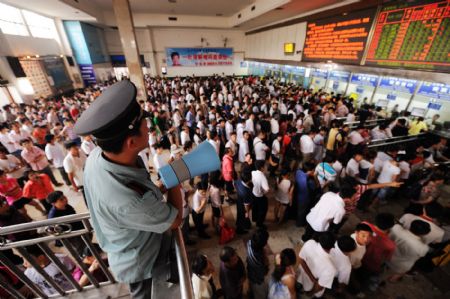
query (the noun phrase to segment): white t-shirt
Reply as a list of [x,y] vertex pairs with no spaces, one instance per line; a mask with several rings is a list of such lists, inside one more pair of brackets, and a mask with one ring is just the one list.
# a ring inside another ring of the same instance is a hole
[[9,133],[0,133],[0,141],[2,145],[6,148],[9,153],[12,153],[16,151],[15,143],[11,140],[8,134]]
[[158,170],[164,166],[168,164],[168,163],[162,154],[155,154],[153,157],[153,162],[156,169],[157,170]]
[[303,154],[309,154],[314,152],[314,142],[312,138],[308,135],[304,134],[300,139],[300,149]]
[[393,178],[393,176],[399,175],[401,170],[400,169],[400,168],[395,165],[392,164],[391,161],[385,161],[383,165],[383,167],[379,176],[377,180],[379,184],[380,183],[389,183],[394,181]]
[[253,143],[255,155],[256,160],[265,160],[266,158],[266,151],[268,148],[266,144],[258,137],[256,137]]
[[398,167],[399,167],[401,171],[400,175],[400,179],[405,180],[407,180],[409,177],[411,170],[409,163],[405,161],[401,161],[398,163]]
[[339,224],[345,214],[345,204],[342,198],[336,193],[332,192],[328,192],[323,194],[320,199],[317,203],[311,210],[306,217],[307,221],[313,229],[317,232],[323,232],[327,231],[331,222],[335,224]]
[[96,147],[95,143],[91,141],[83,140],[82,145],[81,143],[81,148],[86,155],[88,156]]
[[351,236],[355,241],[356,245],[356,249],[352,252],[350,253],[349,258],[350,258],[351,264],[354,269],[360,268],[362,264],[361,262],[365,254],[366,250],[366,246],[358,244],[358,243],[356,240],[356,235],[354,232]]
[[[0,169],[6,172],[11,170],[18,166],[20,164],[20,160],[16,157],[10,154],[9,154],[5,157],[8,158],[4,160],[0,159]],[[21,178],[26,170],[27,170],[27,167],[23,167],[19,169],[7,174],[7,177],[14,178]]]
[[78,187],[83,186],[83,171],[86,160],[86,157],[84,153],[80,151],[79,153],[79,157],[76,157],[69,153],[65,158],[63,162],[64,169],[67,174],[72,173],[73,173],[75,183]]
[[200,211],[197,211],[200,207],[203,200],[207,201],[208,196],[208,192],[207,191],[205,196],[201,195],[199,191],[197,189],[193,196],[192,201],[192,207],[195,212],[196,210],[196,213],[201,213],[205,211],[206,209],[206,203],[204,206]]
[[396,224],[391,230],[389,234],[390,239],[394,241],[396,245],[396,248],[393,255],[391,259],[388,263],[389,267],[396,273],[405,273],[409,271],[413,266],[416,261],[427,254],[429,247],[419,238],[421,237],[415,235],[408,230],[403,228],[400,224]]
[[352,268],[351,262],[349,257],[343,253],[336,241],[334,248],[331,249],[329,254],[334,265],[337,271],[337,275],[336,276],[338,280],[339,283],[348,285]]
[[210,185],[209,190],[209,194],[211,201],[211,206],[216,208],[220,208],[222,204],[220,194],[220,189],[212,185]]
[[278,140],[279,139],[275,139],[272,144],[272,149],[271,153],[276,156],[278,157],[280,156],[280,152],[281,148],[280,143]]
[[378,152],[376,157],[374,161],[374,167],[376,172],[379,173],[381,172],[383,165],[385,161],[392,160],[392,157],[390,156],[384,152]]
[[415,220],[420,220],[426,222],[430,225],[430,231],[427,235],[423,236],[422,235],[422,240],[427,244],[435,243],[439,243],[443,240],[445,233],[445,231],[440,227],[431,221],[429,221],[419,216],[407,213],[402,216],[399,221],[405,229],[409,229],[411,225],[411,223]]
[[53,165],[55,168],[59,168],[63,167],[63,164],[65,157],[64,151],[61,145],[57,143],[53,144],[53,145],[49,143],[45,146],[45,153],[48,160],[52,160]]
[[364,138],[362,136],[359,132],[355,130],[356,131],[352,131],[348,136],[348,141],[353,145],[357,145],[362,143],[363,141],[364,143]]
[[347,164],[346,171],[347,176],[350,176],[355,178],[358,176],[359,172],[359,163],[353,158],[351,158],[348,162]]
[[281,203],[284,204],[289,204],[289,188],[290,190],[292,184],[290,180],[286,179],[282,179],[278,185],[277,189],[275,193],[275,199]]
[[[42,269],[55,281],[55,283],[59,286],[65,291],[73,289],[72,285],[70,283],[64,276],[55,263],[52,262]],[[45,280],[43,276],[37,272],[34,268],[27,268],[24,273],[27,277],[41,289],[47,295],[57,294],[56,290]],[[69,271],[72,271],[75,267],[74,263],[66,256],[62,254],[55,254],[58,259],[62,262]]]
[[[325,288],[313,295],[316,297],[322,296],[326,289],[332,289],[333,281],[337,273],[337,271],[329,254],[323,249],[319,243],[313,240],[308,240],[303,246],[299,254],[300,258],[305,261],[313,276],[318,280],[318,284]],[[302,284],[305,291],[309,291],[313,289],[314,283],[300,264],[299,268],[297,281]]]
[[190,137],[189,134],[184,131],[183,130],[180,134],[181,144],[184,146],[187,141],[190,141]]
[[359,172],[359,179],[358,177],[359,182],[363,183],[364,184],[368,184],[368,179],[371,169],[373,168],[373,164],[366,160],[361,160],[359,164],[360,169],[358,170]]
[[263,172],[262,172],[258,170],[251,172],[252,178],[253,187],[252,191],[254,196],[259,197],[263,197],[265,193],[269,192],[269,185],[266,177]]

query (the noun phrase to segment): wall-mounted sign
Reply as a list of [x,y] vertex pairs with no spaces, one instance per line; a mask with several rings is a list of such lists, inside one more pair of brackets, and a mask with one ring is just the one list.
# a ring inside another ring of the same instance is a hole
[[327,70],[317,69],[313,69],[312,74],[313,77],[322,78],[326,79],[328,76],[328,72]]
[[427,108],[428,106],[428,109],[436,110],[439,111],[441,109],[442,105],[441,103],[437,102],[429,102]]
[[91,84],[95,84],[96,83],[96,79],[94,69],[92,64],[78,64],[80,69],[81,75],[82,78],[85,85],[87,86]]
[[350,77],[350,72],[340,71],[331,71],[330,73],[329,80],[339,81],[344,82],[348,82]]
[[350,83],[360,85],[373,87],[377,87],[379,79],[379,76],[366,74],[356,73],[351,75]]
[[423,82],[418,91],[417,94],[438,99],[450,101],[450,85],[439,83]]
[[284,53],[287,54],[294,54],[295,50],[295,43],[284,43]]
[[344,16],[341,15],[310,22],[308,21],[306,37],[302,60],[307,61],[323,62],[329,60],[336,62],[351,64],[359,64],[361,60],[371,26],[375,13],[374,9],[355,12],[351,12]]
[[233,48],[166,48],[166,61],[168,66],[173,67],[179,67],[186,66],[190,67],[203,66],[224,66],[233,64]]
[[418,83],[417,80],[406,79],[402,79],[393,77],[382,77],[379,87],[385,89],[392,90],[413,94],[416,88]]

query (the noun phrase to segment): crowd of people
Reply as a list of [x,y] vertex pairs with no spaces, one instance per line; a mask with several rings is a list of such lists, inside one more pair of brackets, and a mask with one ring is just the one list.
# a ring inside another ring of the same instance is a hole
[[[192,260],[192,281],[195,298],[243,298],[247,280],[249,296],[256,298],[298,298],[302,292],[318,298],[326,294],[341,296],[346,293],[361,297],[368,292],[376,292],[387,271],[389,282],[395,282],[418,271],[428,272],[441,263],[439,257],[448,245],[448,204],[440,196],[440,187],[446,180],[446,163],[450,157],[446,139],[425,133],[438,126],[438,114],[430,121],[411,117],[407,111],[386,110],[366,102],[319,90],[315,91],[292,84],[279,83],[272,79],[253,77],[241,78],[216,75],[204,78],[188,77],[174,79],[146,77],[147,101],[139,101],[141,108],[149,113],[149,146],[139,154],[148,171],[156,176],[160,168],[190,152],[201,142],[209,142],[215,149],[222,162],[221,170],[201,176],[183,184],[182,195],[184,199],[182,232],[187,245],[196,246],[203,239],[211,239],[211,232],[220,235],[224,223],[231,223],[224,213],[224,205],[236,210],[234,227],[237,234],[248,238],[245,258],[241,258],[234,248],[225,246],[219,250],[221,265],[213,265],[206,255],[200,254]],[[49,218],[75,214],[64,193],[56,189],[64,184],[83,195],[83,169],[87,158],[97,145],[92,136],[78,137],[74,131],[74,124],[82,113],[111,82],[90,87],[71,94],[49,99],[37,99],[30,105],[4,105],[0,121],[0,223],[1,227],[32,221],[27,212],[28,204]],[[270,226],[288,222],[304,228],[302,249],[298,252],[287,247],[270,260],[267,251]],[[57,268],[37,246],[28,250],[42,268],[59,282],[60,287],[72,287]],[[373,141],[408,135],[419,135],[416,141],[403,146],[367,147]],[[25,274],[48,294],[56,292],[25,260]],[[98,264],[79,242],[74,241],[73,245],[90,266],[89,271],[101,273]],[[356,213],[365,216],[349,235],[340,231],[347,219]],[[83,286],[90,282],[65,255],[61,259]],[[377,210],[394,202],[404,204],[404,215],[381,213]],[[8,279],[25,294],[30,293],[8,269],[0,267],[0,274]],[[6,236],[13,242],[36,237],[36,232]],[[213,279],[215,266],[219,267],[220,289]],[[205,212],[211,205],[211,222],[205,223]],[[22,260],[11,251],[7,255],[18,264]],[[379,120],[373,128],[366,125],[368,120]],[[194,237],[190,225],[191,218],[198,238]],[[63,182],[55,177],[56,170]]]

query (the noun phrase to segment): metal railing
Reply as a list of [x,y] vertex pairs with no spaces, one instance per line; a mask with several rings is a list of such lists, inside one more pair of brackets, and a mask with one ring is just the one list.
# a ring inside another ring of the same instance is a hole
[[386,138],[388,139],[383,139],[371,140],[368,145],[368,148],[373,148],[388,147],[394,145],[399,145],[408,144],[412,142],[416,142],[420,140],[426,136],[426,133],[420,133],[422,134],[414,135],[401,136]]
[[[93,230],[89,221],[90,213],[84,213],[9,226],[0,228],[0,263],[8,269],[26,286],[38,297],[45,298],[70,295],[69,294],[116,283],[115,279],[96,247],[91,241]],[[193,299],[193,294],[187,256],[181,229],[176,229],[175,234],[175,247],[180,284],[181,299]],[[48,243],[59,240],[70,255],[73,260],[91,284],[83,287],[73,278],[71,270],[67,268],[50,248]],[[57,267],[61,274],[73,288],[64,290],[36,261],[26,249],[31,245],[38,246],[44,255]],[[31,266],[36,272],[43,277],[51,288],[47,288],[47,293],[27,277],[21,267],[16,265],[5,255],[5,250],[16,250]],[[73,242],[74,238],[78,238],[91,252],[99,264],[99,268],[104,274],[108,281],[98,282],[83,261]],[[6,236],[31,231],[37,231],[42,233],[31,239],[13,241],[9,241]],[[21,293],[0,277],[0,286],[15,298],[25,298]],[[83,228],[72,232],[73,222],[83,222]],[[48,289],[55,291],[48,295]]]

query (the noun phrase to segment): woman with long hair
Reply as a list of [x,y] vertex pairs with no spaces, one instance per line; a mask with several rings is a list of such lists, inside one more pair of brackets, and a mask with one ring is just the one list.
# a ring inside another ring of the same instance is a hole
[[273,273],[271,279],[269,286],[269,292],[268,299],[296,299],[296,276],[294,268],[296,264],[296,255],[294,250],[290,248],[286,248],[278,254],[275,259],[275,268]]

